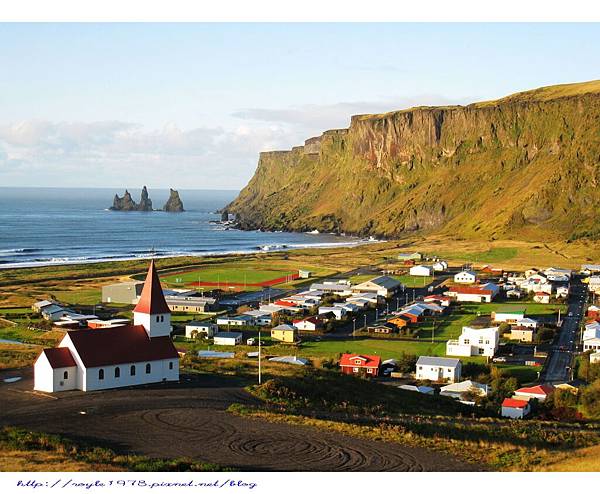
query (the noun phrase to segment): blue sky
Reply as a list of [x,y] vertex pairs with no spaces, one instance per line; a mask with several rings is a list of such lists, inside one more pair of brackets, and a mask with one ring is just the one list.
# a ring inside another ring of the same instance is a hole
[[328,24],[0,24],[0,185],[137,186],[234,189],[242,187],[253,173],[259,151],[301,144],[304,139],[333,127],[347,126],[351,114],[387,111],[420,104],[470,103],[544,85],[600,79],[600,24]]

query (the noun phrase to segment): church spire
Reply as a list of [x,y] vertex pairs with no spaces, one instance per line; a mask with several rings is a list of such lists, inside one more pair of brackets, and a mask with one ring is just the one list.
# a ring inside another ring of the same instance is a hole
[[160,281],[155,266],[154,260],[151,260],[145,282],[138,302],[134,310],[135,313],[150,314],[163,314],[170,313],[170,310],[165,300]]

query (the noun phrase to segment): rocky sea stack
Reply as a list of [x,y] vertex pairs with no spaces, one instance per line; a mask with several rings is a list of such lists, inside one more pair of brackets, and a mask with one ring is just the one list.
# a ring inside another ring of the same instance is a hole
[[113,206],[108,209],[115,211],[153,211],[152,202],[148,194],[146,186],[144,186],[141,193],[140,204],[136,203],[132,198],[130,193],[126,189],[124,196],[120,197],[116,193],[113,202]]
[[183,203],[181,199],[177,190],[170,189],[170,194],[169,198],[163,207],[163,210],[167,212],[183,212],[185,211]]

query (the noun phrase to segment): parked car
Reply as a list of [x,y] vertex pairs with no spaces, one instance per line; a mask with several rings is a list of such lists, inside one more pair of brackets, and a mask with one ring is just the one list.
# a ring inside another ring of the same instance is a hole
[[246,343],[247,343],[248,346],[254,346],[256,343],[255,338],[248,338]]
[[506,357],[499,356],[501,357],[495,357],[491,360],[494,362],[503,363],[501,362],[506,362]]

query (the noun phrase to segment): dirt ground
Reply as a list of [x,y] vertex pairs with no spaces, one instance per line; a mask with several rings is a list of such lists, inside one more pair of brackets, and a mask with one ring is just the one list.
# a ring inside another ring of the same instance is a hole
[[189,457],[247,471],[458,471],[473,470],[477,467],[442,453],[390,443],[355,438],[310,427],[273,423],[238,416],[225,412],[231,403],[253,404],[257,401],[232,380],[211,376],[186,377],[181,384],[162,385],[86,393],[76,391],[59,393],[51,397],[31,392],[33,383],[31,371],[22,374],[24,379],[15,383],[4,383],[3,378],[15,376],[14,372],[0,372],[0,425],[11,425],[95,441],[121,452],[142,454],[154,457]]

